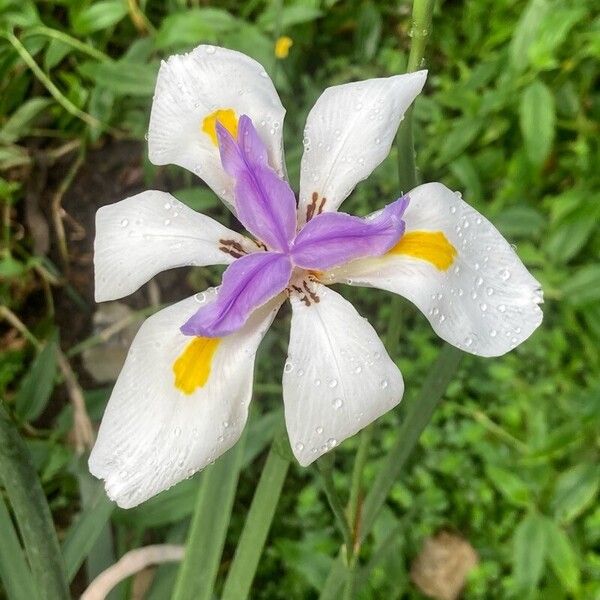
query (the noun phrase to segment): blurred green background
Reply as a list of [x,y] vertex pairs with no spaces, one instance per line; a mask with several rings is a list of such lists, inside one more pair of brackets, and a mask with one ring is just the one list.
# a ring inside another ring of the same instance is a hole
[[[599,424],[600,420],[600,208],[599,90],[600,16],[594,0],[457,0],[437,2],[427,53],[428,82],[415,107],[415,144],[422,181],[440,181],[459,191],[509,239],[545,290],[544,324],[525,344],[498,360],[466,357],[392,492],[362,553],[359,598],[423,598],[414,578],[414,562],[427,538],[446,531],[467,541],[478,554],[478,564],[469,574],[463,596],[469,599],[542,598],[600,598]],[[33,458],[67,562],[72,593],[78,597],[88,581],[130,549],[153,543],[184,543],[202,476],[192,478],[132,511],[114,510],[87,473],[76,447],[85,443],[85,429],[73,436],[73,394],[82,388],[89,415],[97,423],[110,393],[110,376],[94,378],[85,361],[104,360],[89,351],[123,353],[128,336],[108,346],[96,333],[115,323],[115,316],[94,315],[92,270],[93,216],[98,207],[151,187],[168,190],[195,208],[228,222],[231,218],[217,199],[187,172],[149,165],[144,142],[159,59],[207,41],[243,51],[260,61],[273,78],[287,110],[285,133],[287,164],[292,186],[297,187],[305,116],[317,97],[330,84],[404,72],[411,39],[410,2],[326,0],[245,1],[0,0],[0,190],[2,229],[0,256],[0,397]],[[291,464],[250,597],[260,599],[318,598],[341,543],[315,470]],[[285,359],[289,313],[283,312],[263,344],[257,369],[254,405],[233,511],[218,569],[216,596],[220,594],[270,443],[281,419],[280,373]],[[405,403],[414,399],[441,345],[423,316],[405,301],[396,356],[407,386]],[[127,301],[136,311],[125,318],[134,321],[148,307],[175,300],[220,281],[217,270],[197,269],[168,273]],[[0,596],[18,600],[26,570],[4,489],[0,496]],[[359,188],[343,208],[363,215],[399,196],[396,150]],[[110,598],[131,598],[142,589],[151,600],[169,599],[177,568],[171,565],[121,585]],[[402,421],[402,407],[378,421],[365,472],[368,489]],[[343,291],[383,336],[390,316],[390,295],[346,287]],[[337,450],[335,481],[342,495],[348,490],[358,439],[353,437]],[[286,59],[273,56],[276,36],[288,35],[294,42]]]

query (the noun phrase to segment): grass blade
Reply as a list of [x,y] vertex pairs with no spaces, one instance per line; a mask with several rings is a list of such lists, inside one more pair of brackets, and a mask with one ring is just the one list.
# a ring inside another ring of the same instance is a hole
[[277,448],[277,438],[273,443],[267,458],[247,516],[225,584],[221,600],[242,600],[248,597],[251,587],[275,512],[290,463],[289,459],[283,457]]
[[236,445],[215,463],[204,471],[188,538],[185,558],[180,568],[172,600],[211,600],[213,589],[224,545],[244,453],[245,433]]
[[8,600],[32,600],[36,595],[31,578],[31,573],[28,566],[16,532],[4,501],[0,495],[0,549],[0,575]]
[[110,518],[116,505],[108,499],[101,482],[96,482],[94,491],[87,493],[88,497],[84,502],[85,508],[69,530],[62,544],[62,549],[68,581],[72,581],[83,562],[90,553]]
[[11,422],[4,407],[0,404],[0,477],[12,506],[32,572],[32,578],[38,593],[38,598],[52,600],[66,600],[70,597],[61,553],[46,498],[28,451],[23,441]]
[[435,409],[456,372],[462,355],[461,351],[446,343],[440,352],[427,377],[416,400],[407,407],[407,411],[398,432],[395,444],[389,451],[385,459],[383,467],[377,476],[364,503],[360,537],[363,541],[371,530],[380,511],[393,485],[416,445],[422,432],[428,424]]

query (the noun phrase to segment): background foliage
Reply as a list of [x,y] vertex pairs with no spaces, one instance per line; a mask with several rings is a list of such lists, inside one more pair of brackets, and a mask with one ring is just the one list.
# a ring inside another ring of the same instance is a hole
[[[464,598],[600,598],[599,426],[600,422],[600,179],[598,59],[600,55],[600,18],[594,0],[454,0],[437,4],[428,53],[429,80],[415,107],[417,161],[424,181],[439,180],[460,191],[510,239],[545,290],[544,323],[529,341],[499,360],[467,357],[398,481],[364,548],[360,594],[365,598],[421,598],[409,577],[410,565],[426,537],[444,529],[461,533],[477,550],[481,561],[469,578]],[[312,103],[326,86],[351,80],[403,72],[411,36],[409,3],[364,0],[227,1],[218,3],[167,1],[0,0],[0,192],[3,228],[0,256],[0,300],[4,315],[16,314],[31,334],[6,321],[1,331],[0,396],[32,459],[52,515],[74,594],[125,551],[153,542],[184,542],[196,505],[210,516],[228,497],[234,506],[222,552],[212,552],[219,597],[269,446],[281,418],[279,375],[285,358],[287,314],[264,341],[258,368],[255,407],[245,444],[229,462],[242,470],[237,487],[228,492],[216,466],[133,510],[115,510],[88,475],[70,434],[73,416],[65,391],[60,348],[69,358],[83,386],[88,413],[98,421],[110,391],[94,383],[80,366],[80,342],[92,333],[91,269],[78,252],[80,242],[91,248],[91,229],[81,235],[61,205],[78,206],[70,187],[88,188],[87,212],[120,197],[94,198],[94,171],[111,178],[102,163],[102,149],[126,148],[125,156],[140,167],[139,188],[166,183],[184,201],[221,219],[229,218],[214,196],[174,169],[158,170],[148,163],[143,142],[160,58],[207,41],[242,50],[262,62],[274,79],[288,112],[285,133],[289,179],[297,186],[303,123]],[[262,599],[319,597],[341,543],[315,471],[291,464],[251,594]],[[440,346],[424,318],[404,302],[397,360],[408,386],[404,403],[411,404]],[[13,497],[7,488],[0,497],[0,594],[12,599],[32,598],[27,562],[10,513]],[[395,152],[352,196],[346,209],[363,214],[398,196]],[[379,421],[369,452],[365,478],[372,482],[402,420],[402,408]],[[386,294],[344,289],[382,334],[391,315]],[[345,442],[336,454],[335,484],[347,491],[358,440]],[[158,568],[147,597],[168,598],[178,570],[172,565]],[[205,269],[179,275],[179,290],[197,289],[218,280],[219,274]],[[272,44],[279,33],[295,40],[287,60],[276,61]],[[73,340],[70,319],[86,323],[86,334]],[[123,599],[132,594],[129,581],[111,596]],[[203,492],[222,484],[219,493],[198,495],[200,479]],[[273,450],[287,460],[284,440]]]

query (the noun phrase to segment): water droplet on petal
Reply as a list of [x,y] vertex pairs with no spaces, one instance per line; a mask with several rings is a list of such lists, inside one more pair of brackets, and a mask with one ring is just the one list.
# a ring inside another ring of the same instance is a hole
[[332,402],[333,407],[337,410],[338,409],[340,409],[343,405],[343,400],[340,398],[335,398]]
[[121,220],[120,224],[123,228],[127,227],[129,223],[128,219],[125,218]]
[[332,387],[332,389],[336,387],[338,383],[337,379],[331,379],[328,384],[331,389]]

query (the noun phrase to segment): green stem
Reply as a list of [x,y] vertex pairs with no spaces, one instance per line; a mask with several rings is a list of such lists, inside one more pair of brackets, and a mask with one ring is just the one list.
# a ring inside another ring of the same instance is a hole
[[331,451],[317,460],[317,467],[320,473],[324,491],[337,523],[344,540],[347,556],[351,556],[353,544],[352,536],[343,506],[335,487],[333,477],[334,453]]
[[[355,461],[350,494],[349,518],[353,531],[353,546],[349,564],[349,572],[343,596],[349,600],[354,597],[354,572],[357,562],[355,555],[360,551],[360,544],[365,535],[360,531],[362,518],[359,514],[359,503],[363,471],[374,430],[374,424],[362,431],[359,447]],[[411,21],[411,34],[412,40],[408,62],[407,71],[412,72],[420,68],[423,61],[427,40],[430,34],[434,0],[414,0]],[[403,193],[417,186],[418,180],[415,158],[411,107],[407,111],[399,129],[397,136],[399,187]],[[402,321],[401,314],[402,299],[395,295],[390,302],[390,316],[386,338],[386,345],[389,354],[394,357],[397,353]]]
[[[407,72],[413,72],[423,67],[425,49],[427,41],[431,34],[431,25],[434,2],[433,0],[414,0],[413,5],[410,31],[412,39],[407,68]],[[398,150],[398,161],[400,190],[405,193],[417,186],[418,178],[415,159],[414,143],[412,121],[413,110],[411,106],[406,112],[396,138],[396,143]]]
[[36,36],[44,36],[61,42],[81,52],[86,54],[95,59],[103,62],[110,61],[110,57],[99,50],[61,31],[45,26],[35,26],[28,29],[21,34],[21,38]]
[[62,558],[51,515],[45,495],[25,444],[11,422],[4,406],[0,403],[0,478],[10,501],[32,571],[32,578],[40,599],[57,600],[66,600],[70,597]]
[[102,123],[96,118],[75,106],[58,88],[50,79],[39,66],[31,55],[15,35],[11,32],[6,32],[2,34],[11,44],[36,77],[63,108],[72,115],[82,120],[89,125],[93,127],[101,127]]
[[270,450],[261,474],[246,520],[243,530],[238,542],[233,560],[224,587],[221,600],[243,600],[248,598],[251,587],[275,512],[290,463],[289,458],[283,458],[277,448],[279,441],[276,437]]

